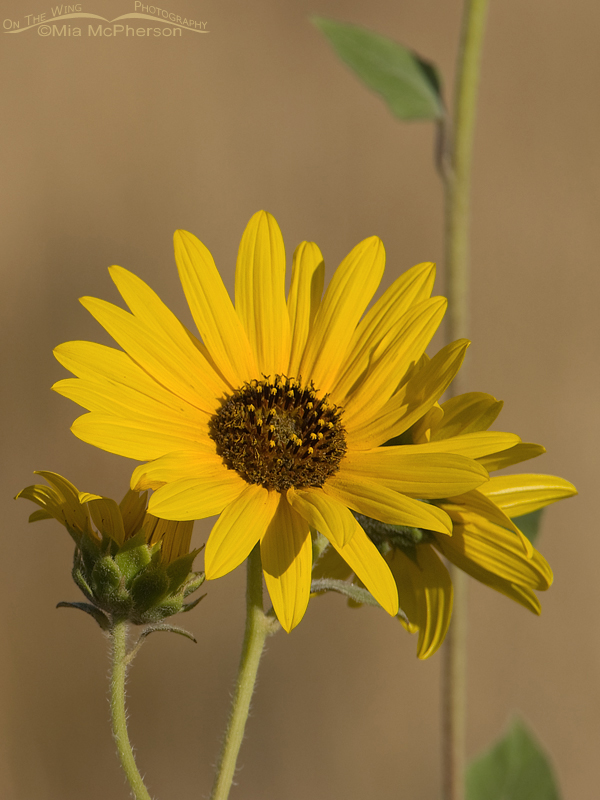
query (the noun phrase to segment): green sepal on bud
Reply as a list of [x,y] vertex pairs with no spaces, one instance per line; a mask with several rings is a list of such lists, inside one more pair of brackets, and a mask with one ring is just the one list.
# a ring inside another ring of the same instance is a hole
[[188,595],[200,587],[205,579],[204,572],[192,572],[193,560],[200,551],[196,550],[177,559],[168,565],[160,560],[160,545],[148,545],[139,534],[119,548],[111,547],[115,552],[110,554],[99,553],[97,559],[83,558],[81,552],[76,547],[73,578],[92,605],[111,620],[126,620],[137,625],[155,624],[172,615],[189,610],[190,604],[185,602]]
[[114,560],[123,578],[128,582],[132,580],[151,563],[154,554],[151,548],[147,546],[144,531],[142,530],[127,541],[119,548],[114,557]]

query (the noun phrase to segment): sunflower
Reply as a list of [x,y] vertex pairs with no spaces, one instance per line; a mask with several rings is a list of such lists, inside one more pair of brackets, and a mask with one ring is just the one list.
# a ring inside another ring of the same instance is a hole
[[421,358],[444,314],[446,299],[431,296],[435,265],[421,263],[398,278],[365,313],[384,272],[385,254],[381,241],[374,236],[358,244],[341,263],[323,295],[324,262],[317,245],[304,241],[294,252],[290,288],[286,302],[284,245],[280,229],[272,215],[260,211],[252,217],[242,237],[236,267],[234,308],[209,251],[195,236],[182,230],[175,233],[175,257],[183,289],[200,337],[189,331],[142,280],[121,267],[111,267],[111,276],[130,311],[89,296],[80,300],[123,350],[86,342],[69,342],[55,349],[57,359],[78,377],[64,380],[52,387],[90,411],[75,421],[72,430],[79,438],[105,450],[144,462],[132,474],[132,489],[154,489],[148,511],[157,516],[182,521],[220,515],[208,538],[205,555],[206,578],[217,579],[239,566],[259,542],[265,581],[278,619],[288,632],[303,618],[310,596],[313,529],[321,532],[386,611],[395,616],[398,610],[398,593],[391,569],[352,512],[387,523],[424,529],[449,537],[453,523],[446,510],[424,501],[467,493],[489,480],[487,470],[473,459],[514,446],[520,440],[512,434],[486,432],[410,446],[380,447],[422,418],[447,388],[462,363],[468,340],[451,343],[417,371],[411,369]]
[[155,517],[147,512],[147,492],[141,493],[129,490],[119,504],[110,498],[79,491],[65,478],[53,472],[41,471],[36,473],[45,478],[49,485],[40,484],[26,487],[17,496],[31,501],[41,507],[28,518],[30,522],[54,518],[66,528],[76,545],[72,577],[90,603],[60,603],[59,606],[75,607],[93,616],[103,629],[110,630],[116,621],[126,619],[136,624],[158,623],[165,618],[194,607],[200,601],[184,602],[204,581],[203,573],[192,572],[193,561],[200,550],[190,551],[193,521],[174,521]]
[[[371,519],[361,519],[363,528],[389,563],[398,589],[400,606],[407,617],[399,619],[410,632],[419,632],[417,655],[423,659],[433,654],[444,640],[451,619],[453,590],[450,576],[439,554],[477,580],[514,600],[536,614],[541,614],[541,606],[535,592],[548,589],[553,578],[550,566],[512,520],[577,493],[575,487],[561,477],[533,474],[494,477],[480,487],[449,498],[431,500],[434,505],[448,514],[453,524],[452,536],[439,535],[437,531],[386,526]],[[473,438],[487,430],[497,417],[503,404],[487,393],[471,392],[452,398],[440,406],[436,403],[425,416],[399,438],[406,443],[423,444]],[[476,459],[490,472],[543,454],[546,450],[540,445],[518,441],[514,446]],[[351,570],[330,551],[325,553],[314,569],[315,578],[330,576],[344,580],[351,576]]]

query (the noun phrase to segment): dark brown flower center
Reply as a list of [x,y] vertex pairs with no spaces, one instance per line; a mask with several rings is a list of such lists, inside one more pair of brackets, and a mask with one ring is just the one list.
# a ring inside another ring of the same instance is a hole
[[221,406],[210,421],[209,431],[226,466],[237,471],[247,482],[282,491],[291,488],[319,487],[338,470],[339,464],[346,451],[345,432],[341,422],[342,409],[329,403],[326,396],[320,400],[313,385],[306,387],[298,380],[279,375],[273,378],[247,383],[223,400]]

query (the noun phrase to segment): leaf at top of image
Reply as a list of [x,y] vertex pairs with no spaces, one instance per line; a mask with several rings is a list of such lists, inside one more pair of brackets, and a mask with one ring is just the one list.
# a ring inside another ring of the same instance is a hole
[[359,26],[314,16],[312,21],[326,37],[338,55],[358,76],[369,88],[381,95],[394,115],[403,120],[435,120],[444,117],[444,108],[440,94],[440,79],[435,66],[419,57],[416,53],[394,41]]
[[550,761],[531,732],[522,721],[517,719],[512,723],[508,732],[486,752],[471,763],[467,771],[466,780],[466,800],[560,800],[560,795]]

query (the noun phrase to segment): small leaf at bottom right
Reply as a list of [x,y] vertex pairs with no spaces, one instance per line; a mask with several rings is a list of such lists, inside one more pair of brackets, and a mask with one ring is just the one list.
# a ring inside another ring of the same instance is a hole
[[530,730],[519,720],[515,720],[506,735],[469,765],[466,777],[466,800],[560,800],[560,795],[551,763]]

